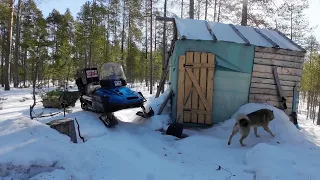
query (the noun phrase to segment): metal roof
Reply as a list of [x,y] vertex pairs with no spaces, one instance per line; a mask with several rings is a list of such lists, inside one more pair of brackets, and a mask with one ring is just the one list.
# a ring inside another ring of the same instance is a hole
[[177,29],[179,39],[201,40],[218,41],[222,41],[236,43],[251,45],[262,47],[268,47],[277,48],[295,51],[299,51],[306,52],[303,48],[280,32],[272,30],[253,28],[254,27],[226,24],[217,22],[213,22],[202,20],[189,19],[185,19],[174,17]]

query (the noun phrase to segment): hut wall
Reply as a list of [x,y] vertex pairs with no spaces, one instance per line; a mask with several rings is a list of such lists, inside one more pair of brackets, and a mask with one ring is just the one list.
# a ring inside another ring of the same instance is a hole
[[[171,84],[171,88],[174,93],[171,106],[171,116],[174,122],[176,120],[177,112],[178,66],[179,55],[185,55],[186,51],[203,52],[208,52],[215,54],[215,59],[217,62],[214,75],[214,82],[212,112],[212,120],[214,124],[227,120],[234,114],[241,105],[248,103],[248,99],[250,84],[253,62],[254,50],[254,46],[247,46],[240,44],[224,42],[203,41],[187,40],[177,40],[174,51],[170,59],[169,68],[170,66],[170,73],[169,77]],[[239,70],[232,69],[233,67]]]
[[299,52],[280,49],[268,48],[256,47],[255,50],[252,75],[250,87],[249,102],[262,103],[267,103],[275,106],[280,108],[280,99],[278,95],[278,92],[274,78],[273,72],[272,70],[273,66],[277,66],[277,70],[279,78],[283,93],[287,100],[287,114],[290,115],[292,111],[292,107],[293,91],[296,82],[298,86],[298,92],[300,89],[300,85],[302,70],[302,65],[304,58],[304,52]]

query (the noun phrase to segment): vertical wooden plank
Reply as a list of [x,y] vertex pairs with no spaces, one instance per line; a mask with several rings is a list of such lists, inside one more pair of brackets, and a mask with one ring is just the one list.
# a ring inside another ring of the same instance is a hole
[[[207,80],[206,68],[201,68],[200,71],[200,86],[203,93],[204,94],[206,94],[206,78]],[[198,123],[203,124],[205,123],[205,118],[206,118],[204,114],[199,114],[198,117]],[[201,53],[201,63],[207,63],[207,53]],[[200,101],[198,99],[199,105],[199,110],[205,110],[204,104]]]
[[[199,109],[198,104],[199,104],[199,100],[198,96],[199,97],[197,93],[193,93],[192,96],[192,109],[196,109],[197,110]],[[200,68],[193,68],[193,73],[198,83],[199,83],[200,73]],[[194,55],[194,63],[200,63],[200,52],[195,52]],[[198,121],[198,114],[192,114],[191,122],[193,123],[197,123]]]
[[[207,81],[207,90],[206,94],[207,94],[206,98],[209,104],[212,105],[213,95],[214,76],[214,68],[208,68]],[[211,53],[209,53],[208,56],[208,64],[213,64],[213,66],[215,62],[214,55]],[[206,118],[205,124],[212,124],[212,115],[207,115]],[[212,109],[206,111],[210,111],[212,114]]]
[[183,119],[184,117],[182,112],[183,110],[184,99],[185,79],[185,66],[184,68],[185,61],[185,57],[186,56],[183,55],[179,56],[179,60],[178,79],[178,85],[177,102],[177,119],[178,117],[181,112],[181,116],[179,120],[178,118],[177,121],[179,123],[183,123]]
[[[185,76],[185,90],[184,97],[186,98],[190,92],[191,91],[192,83],[189,76]],[[186,63],[188,64],[192,64],[193,62],[193,57],[194,53],[192,52],[186,52]],[[183,118],[184,117],[183,121],[186,122],[191,122],[191,114],[189,113],[184,113],[184,114]],[[192,105],[191,100],[193,98],[188,99],[188,100],[185,105],[185,109],[191,109],[191,103]]]

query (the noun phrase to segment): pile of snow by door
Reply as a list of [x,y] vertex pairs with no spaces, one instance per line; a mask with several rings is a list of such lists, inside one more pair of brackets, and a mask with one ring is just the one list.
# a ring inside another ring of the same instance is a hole
[[[320,148],[314,144],[290,122],[289,117],[281,110],[266,104],[249,103],[239,108],[238,112],[233,115],[234,119],[239,113],[243,113],[247,114],[260,109],[265,108],[273,110],[275,118],[271,121],[269,126],[272,132],[277,136],[273,137],[268,137],[268,133],[264,132],[263,128],[258,128],[258,132],[264,136],[257,138],[253,136],[253,130],[250,132],[251,136],[244,140],[250,146],[254,145],[246,154],[244,158],[244,162],[247,166],[246,172],[247,171],[255,174],[256,180],[277,180],[281,179],[300,180],[304,179],[313,180],[318,179],[318,168],[320,164]],[[262,142],[255,144],[252,143],[253,139],[259,140]],[[232,143],[238,143],[236,140]]]

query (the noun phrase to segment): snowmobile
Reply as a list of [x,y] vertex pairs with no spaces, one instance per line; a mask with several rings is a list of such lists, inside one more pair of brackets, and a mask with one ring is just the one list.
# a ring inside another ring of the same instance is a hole
[[99,118],[105,125],[107,127],[112,127],[118,124],[117,118],[114,116],[114,112],[125,109],[142,107],[142,111],[137,112],[136,115],[146,118],[153,116],[155,111],[150,107],[148,113],[144,106],[144,102],[148,101],[144,97],[141,92],[137,92],[132,90],[126,86],[127,84],[125,75],[121,64],[117,63],[105,63],[102,67],[100,72],[98,74],[98,70],[96,67],[92,68],[85,68],[77,71],[76,83],[80,94],[81,109],[98,113],[103,113]]

